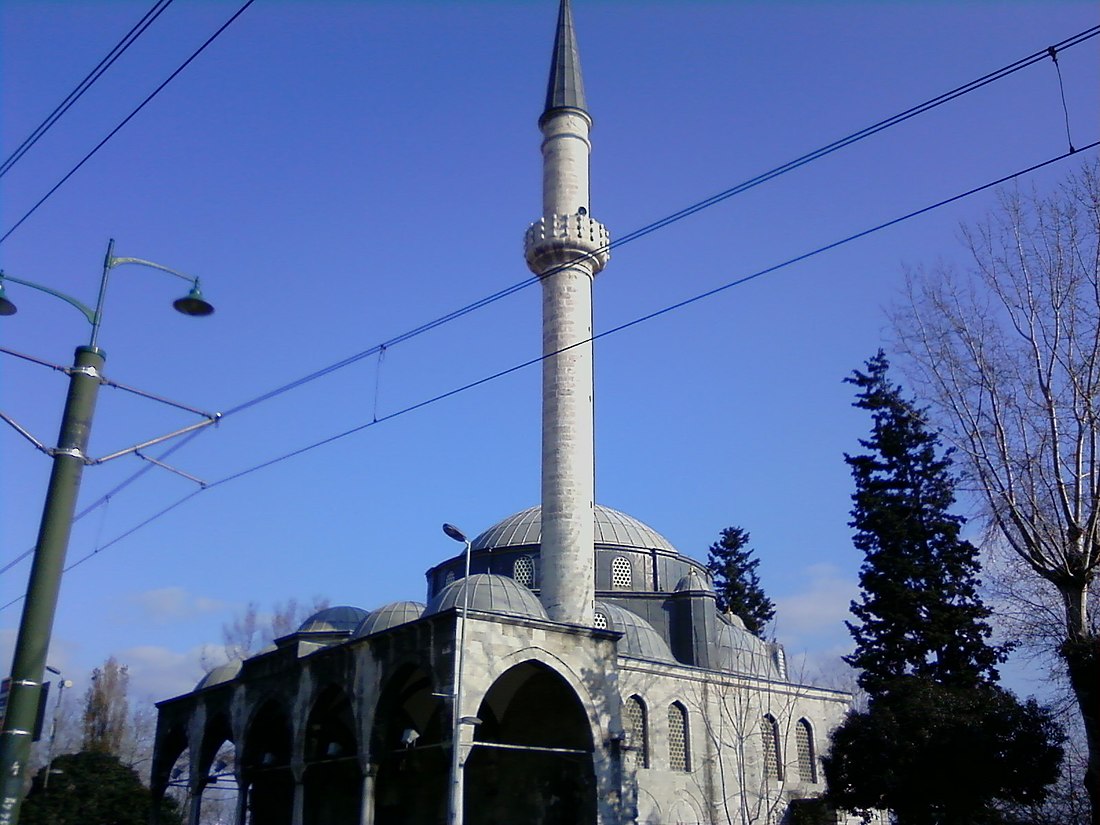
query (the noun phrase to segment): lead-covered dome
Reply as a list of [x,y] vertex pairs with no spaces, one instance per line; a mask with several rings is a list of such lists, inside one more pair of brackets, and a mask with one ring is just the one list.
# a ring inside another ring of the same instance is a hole
[[297,633],[352,633],[368,615],[368,610],[351,606],[336,606],[323,609],[306,619],[298,629]]
[[603,602],[596,602],[595,608],[597,627],[601,624],[601,615],[608,629],[623,634],[618,646],[619,653],[623,655],[655,661],[676,662],[667,643],[650,623],[630,610],[615,604]]
[[[597,505],[594,511],[594,542],[596,546],[604,545],[649,550],[654,549],[677,553],[675,547],[663,536],[652,528],[629,515],[605,506]],[[472,550],[482,550],[539,545],[541,537],[541,506],[534,506],[508,517],[477,536],[472,543]]]
[[736,616],[720,615],[716,630],[716,637],[713,641],[717,654],[717,668],[732,672],[755,675],[770,678],[782,678],[774,647],[747,630],[742,620]]
[[430,600],[423,615],[430,615],[461,606],[464,602],[464,595],[469,587],[469,609],[480,611],[515,615],[548,620],[548,615],[536,596],[531,590],[509,577],[490,574],[475,574],[451,583]]
[[195,690],[199,690],[228,682],[236,678],[242,667],[242,661],[239,659],[233,659],[216,667],[202,677],[196,686]]
[[390,628],[420,619],[425,610],[425,604],[413,601],[398,601],[383,606],[372,611],[357,627],[353,634],[356,638],[381,632]]

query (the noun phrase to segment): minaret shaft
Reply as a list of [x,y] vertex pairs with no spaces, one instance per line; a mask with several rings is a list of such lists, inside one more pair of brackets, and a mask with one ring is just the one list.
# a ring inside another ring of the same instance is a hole
[[562,0],[545,111],[538,122],[543,135],[543,217],[528,229],[525,246],[528,265],[541,279],[543,294],[543,385],[541,548],[541,599],[552,620],[590,626],[594,619],[595,578],[594,563],[594,460],[592,298],[592,281],[608,260],[608,231],[589,216],[589,169],[591,120],[586,110],[569,0]]

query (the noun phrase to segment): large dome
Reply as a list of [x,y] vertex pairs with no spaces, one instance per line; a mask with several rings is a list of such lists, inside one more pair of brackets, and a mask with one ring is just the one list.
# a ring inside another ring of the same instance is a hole
[[[608,507],[597,505],[594,512],[594,542],[597,547],[601,545],[648,550],[655,549],[675,553],[676,549],[666,538],[644,523],[626,514]],[[534,506],[508,517],[482,533],[472,541],[473,550],[484,550],[538,545],[541,538],[541,506]]]
[[469,586],[469,608],[473,610],[517,615],[549,620],[545,610],[533,592],[510,577],[490,574],[475,574],[467,578],[459,579],[443,589],[430,601],[424,613],[427,616],[460,606],[464,603],[464,594]]

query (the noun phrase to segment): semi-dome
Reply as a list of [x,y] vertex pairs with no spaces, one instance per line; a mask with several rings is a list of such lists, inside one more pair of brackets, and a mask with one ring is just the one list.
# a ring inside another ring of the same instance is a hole
[[355,637],[367,636],[400,625],[419,619],[425,611],[425,604],[413,601],[398,601],[383,606],[372,611],[359,625],[354,632]]
[[239,659],[234,659],[216,667],[202,677],[196,686],[195,690],[199,690],[232,681],[240,672],[243,662]]
[[463,605],[465,591],[469,588],[469,608],[473,610],[516,615],[548,620],[548,615],[536,596],[531,590],[509,577],[490,574],[475,574],[455,581],[443,589],[427,605],[424,615],[430,615]]
[[717,654],[717,668],[729,671],[772,678],[780,676],[771,645],[745,629],[744,624],[738,617],[719,615],[714,642]]
[[306,619],[298,629],[297,633],[352,633],[368,615],[368,611],[361,608],[350,606],[336,606],[323,609]]
[[[648,550],[655,549],[673,553],[677,552],[671,542],[648,525],[626,514],[608,507],[597,505],[594,511],[594,544]],[[541,506],[534,506],[506,518],[482,533],[472,541],[473,550],[481,550],[538,545],[541,537]]]
[[[618,605],[604,602],[596,602],[595,611],[606,620],[607,629],[622,633],[622,638],[619,642],[618,649],[620,654],[648,660],[674,662],[676,661],[668,645],[652,625],[632,611]],[[601,624],[597,615],[597,625]]]
[[687,574],[682,577],[676,585],[675,592],[685,592],[700,591],[713,592],[713,588],[707,575],[701,570],[697,568],[691,568]]

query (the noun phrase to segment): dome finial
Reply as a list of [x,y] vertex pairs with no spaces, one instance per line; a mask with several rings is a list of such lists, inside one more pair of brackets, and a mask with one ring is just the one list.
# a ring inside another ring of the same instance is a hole
[[583,82],[572,14],[570,0],[561,0],[544,112],[543,117],[555,110],[564,108],[585,111],[586,107]]

